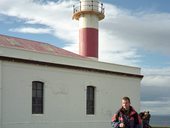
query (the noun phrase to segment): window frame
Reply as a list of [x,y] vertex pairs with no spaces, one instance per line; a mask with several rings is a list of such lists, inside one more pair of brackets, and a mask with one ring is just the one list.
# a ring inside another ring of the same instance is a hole
[[95,115],[95,99],[96,87],[94,86],[89,85],[91,86],[87,86],[86,91],[86,115]]
[[38,81],[32,81],[32,114],[44,114],[44,82]]

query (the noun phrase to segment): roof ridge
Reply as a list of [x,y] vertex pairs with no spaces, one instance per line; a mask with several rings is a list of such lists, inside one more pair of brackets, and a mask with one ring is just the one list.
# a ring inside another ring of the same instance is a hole
[[[6,35],[7,34],[0,34],[0,36],[3,36],[12,38],[24,40],[36,42],[39,43],[48,44],[50,43],[44,42],[43,42],[35,40],[27,39],[19,37]],[[54,46],[54,45],[53,44],[53,46]],[[57,47],[57,46],[56,45],[56,47]]]

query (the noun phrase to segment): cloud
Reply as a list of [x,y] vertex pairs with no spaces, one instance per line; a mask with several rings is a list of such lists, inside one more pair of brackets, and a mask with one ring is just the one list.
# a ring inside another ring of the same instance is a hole
[[[163,87],[159,86],[143,86],[141,92],[142,95],[141,96],[142,99],[140,100],[145,101],[170,101],[170,99],[167,97],[170,97],[170,95],[168,91],[169,91],[170,87],[170,86],[161,86]],[[143,95],[144,94],[146,95]]]
[[25,33],[38,34],[51,34],[52,32],[52,30],[48,28],[33,28],[29,27],[25,27],[23,28],[19,28],[11,29],[8,31],[15,32]]
[[[151,112],[151,114],[155,115],[158,114],[165,114],[165,115],[169,113],[170,111],[169,107],[170,105],[170,96],[169,89],[170,91],[170,86],[165,85],[167,84],[161,83],[159,86],[156,82],[158,80],[154,81],[154,83],[152,83],[152,87],[150,84],[150,86],[146,86],[143,84],[142,83],[141,90],[141,111],[147,110]],[[154,85],[155,82],[157,85]]]
[[[170,45],[169,41],[170,39],[170,24],[169,26],[170,20],[170,14],[168,13],[156,13],[138,12],[134,13],[126,10],[122,10],[115,8],[117,7],[111,6],[106,4],[106,9],[107,7],[108,11],[106,14],[106,18],[101,24],[101,35],[105,35],[104,36],[100,38],[105,38],[109,39],[109,41],[105,39],[101,42],[108,45],[109,48],[113,48],[112,51],[132,51],[135,49],[137,51],[141,48],[146,51],[158,52],[161,53],[169,55],[170,51],[169,49]],[[135,61],[133,62],[138,62],[138,60],[140,56],[138,52],[133,52],[135,53],[130,55]],[[127,61],[129,59],[123,58]],[[114,55],[113,53],[109,52],[113,55]],[[108,8],[107,6],[109,6],[109,10]],[[113,45],[113,47],[109,46]],[[102,31],[104,30],[105,32]]]
[[167,102],[163,101],[142,101],[141,104],[143,105],[140,105],[144,107],[141,108],[141,111],[147,111],[145,110],[150,111],[151,115],[159,115],[157,114],[162,115],[167,115],[168,114],[169,116],[170,109],[169,105],[170,107],[170,101],[165,101]]
[[166,76],[170,76],[170,67],[162,67],[160,68],[146,68],[141,71],[144,73],[144,74],[149,76],[150,75],[159,75]]
[[[141,56],[140,49],[142,49],[146,52],[157,52],[165,55],[169,55],[170,49],[169,51],[170,43],[169,44],[170,36],[170,28],[169,24],[170,18],[170,14],[166,13],[142,12],[138,12],[134,13],[130,11],[126,10],[123,10],[118,8],[113,5],[105,4],[106,9],[106,17],[102,22],[101,20],[100,29],[100,60],[102,60],[116,63],[132,65],[138,65],[141,61],[142,54]],[[119,57],[117,55],[118,53]]]
[[[75,22],[71,20],[72,14],[72,5],[76,2],[74,1],[64,1],[52,2],[48,2],[43,4],[41,0],[40,2],[36,1],[36,2],[28,0],[21,1],[19,0],[13,0],[13,5],[9,4],[10,0],[2,0],[1,4],[0,2],[0,7],[2,6],[2,8],[0,8],[0,13],[4,15],[6,15],[16,17],[23,20],[27,25],[30,24],[41,24],[53,29],[53,35],[68,42],[73,43],[77,41],[76,39],[76,35],[75,34],[77,30],[78,32],[78,24]],[[18,29],[17,27],[16,30]],[[67,37],[66,35],[67,33]]]
[[170,82],[170,76],[165,76],[157,75],[153,75],[149,76],[145,75],[145,79],[143,81],[143,85],[148,86],[160,86],[164,85],[164,88],[166,86],[170,86],[169,84]]
[[169,82],[170,84],[170,67],[166,67],[162,68],[157,68],[143,69],[143,74],[145,74],[145,75],[141,83],[141,110],[150,110],[152,114],[166,114],[170,112],[169,105],[170,107],[170,92],[169,94],[170,87]]

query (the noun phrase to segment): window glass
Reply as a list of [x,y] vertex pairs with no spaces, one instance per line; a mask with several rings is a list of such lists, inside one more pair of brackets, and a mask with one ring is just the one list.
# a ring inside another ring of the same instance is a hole
[[94,114],[95,108],[95,87],[93,86],[87,86],[86,99],[86,114]]
[[39,81],[33,81],[32,84],[32,114],[43,114],[43,97],[44,87],[44,83]]

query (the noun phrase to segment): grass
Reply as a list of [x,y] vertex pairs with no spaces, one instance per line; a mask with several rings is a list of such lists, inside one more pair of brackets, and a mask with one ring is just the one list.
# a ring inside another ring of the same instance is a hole
[[170,128],[170,127],[159,127],[161,126],[157,127],[156,126],[151,128]]

